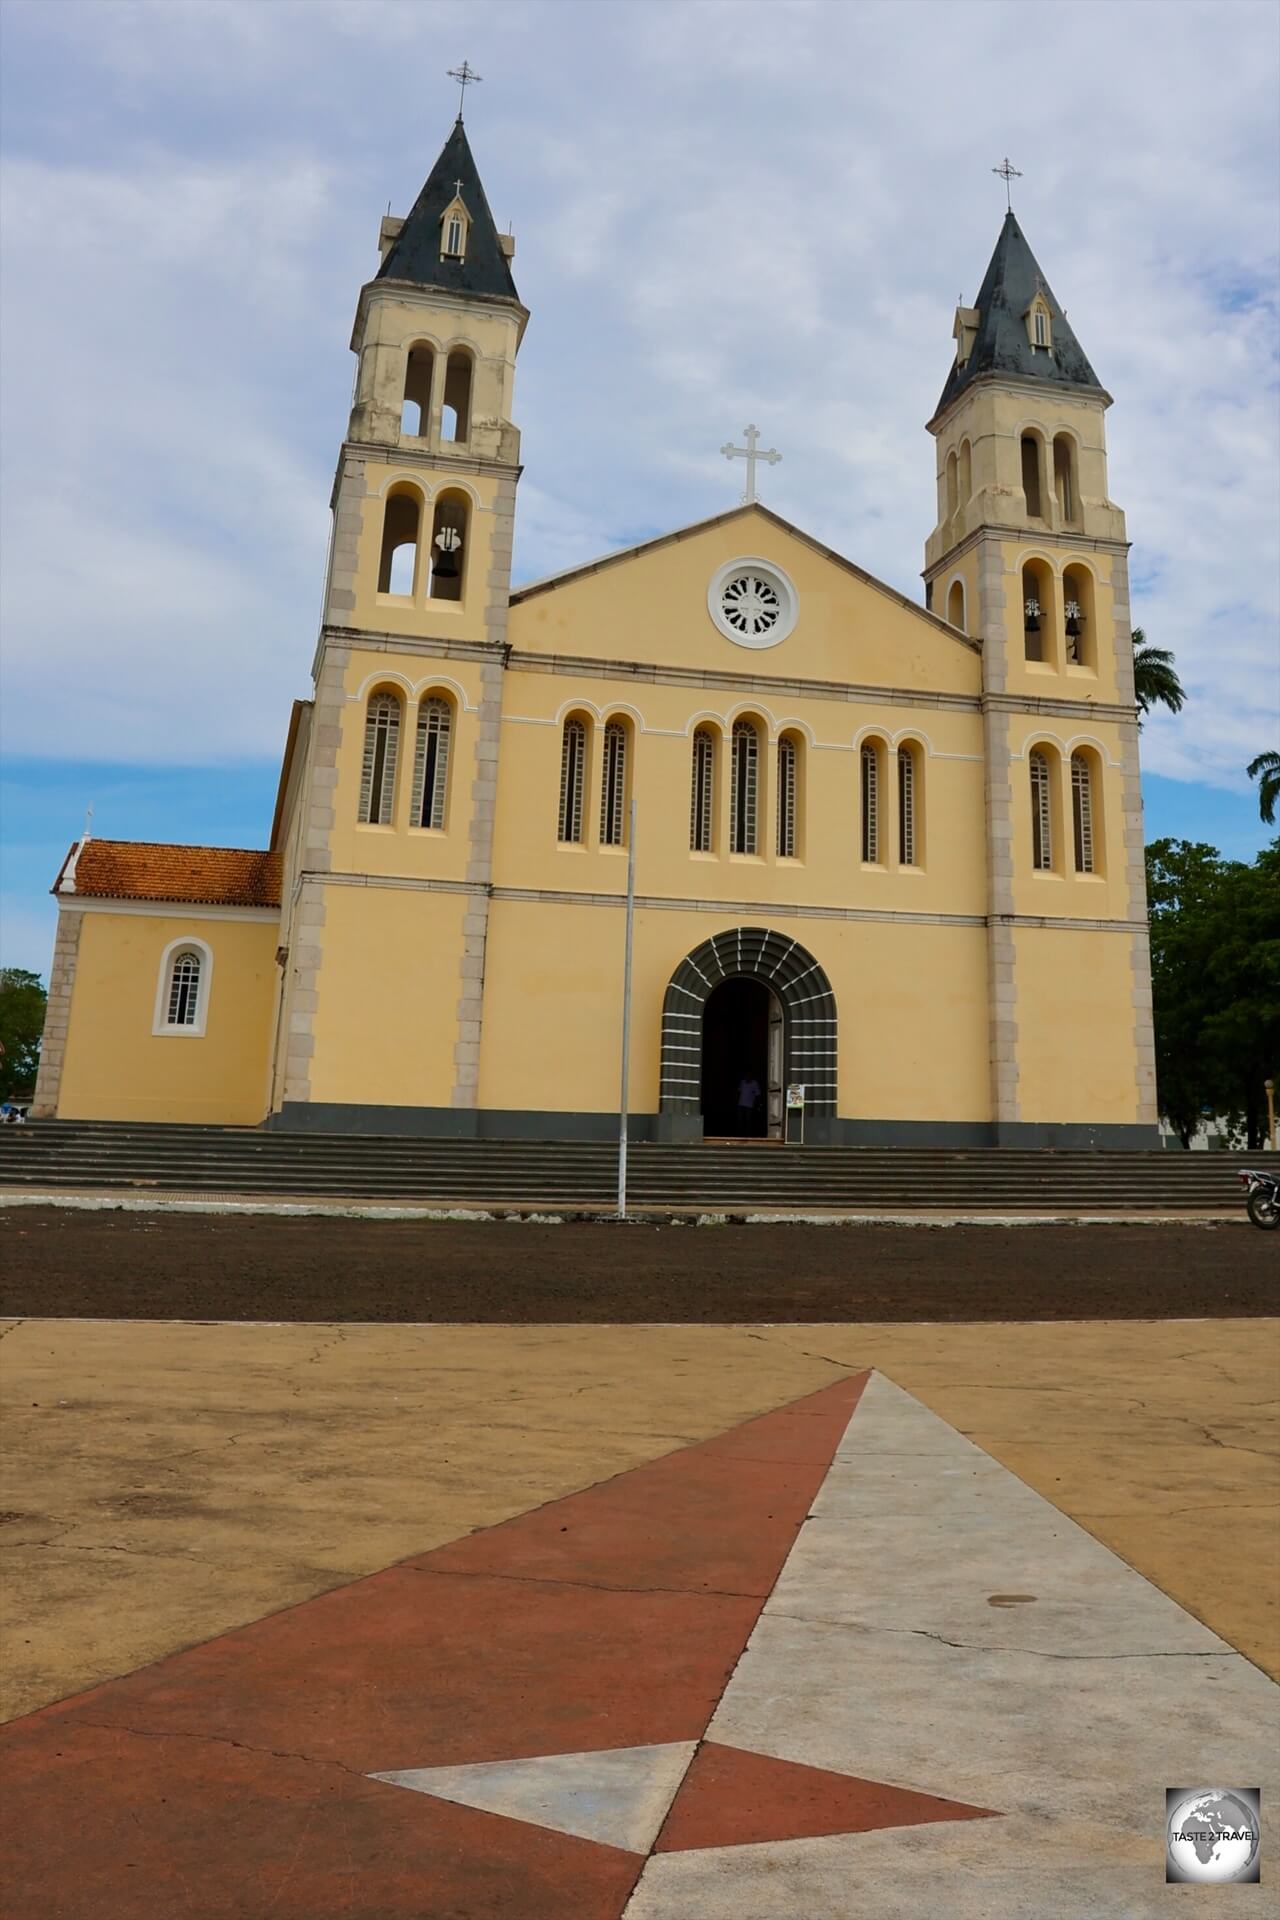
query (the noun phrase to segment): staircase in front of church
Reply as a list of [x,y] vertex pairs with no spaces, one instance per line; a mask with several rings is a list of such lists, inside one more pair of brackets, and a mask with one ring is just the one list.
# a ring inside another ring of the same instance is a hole
[[[0,1129],[0,1191],[92,1190],[131,1195],[186,1193],[561,1211],[609,1209],[616,1201],[616,1147],[607,1143],[486,1141],[273,1132],[244,1128],[80,1121],[41,1121]],[[1052,1151],[778,1147],[761,1144],[709,1143],[691,1146],[632,1145],[628,1199],[631,1207],[737,1213],[758,1210],[1058,1212],[1134,1214],[1242,1211],[1237,1168],[1268,1157],[1244,1152]]]

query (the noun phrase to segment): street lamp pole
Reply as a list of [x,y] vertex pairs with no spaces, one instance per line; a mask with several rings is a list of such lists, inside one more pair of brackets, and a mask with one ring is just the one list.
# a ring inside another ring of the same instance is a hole
[[1271,1078],[1267,1078],[1264,1082],[1264,1089],[1266,1094],[1268,1111],[1268,1146],[1272,1152],[1276,1151],[1275,1081]]
[[628,851],[622,1035],[621,1083],[617,1205],[619,1219],[625,1219],[627,1200],[627,1174],[629,1077],[635,886],[636,832],[636,802],[634,796],[630,803],[628,823]]

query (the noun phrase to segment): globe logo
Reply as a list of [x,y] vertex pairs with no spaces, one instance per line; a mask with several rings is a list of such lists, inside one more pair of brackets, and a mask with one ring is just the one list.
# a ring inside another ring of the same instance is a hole
[[1167,1790],[1167,1881],[1211,1884],[1258,1880],[1261,1843],[1260,1818],[1260,1797],[1256,1789],[1195,1788]]

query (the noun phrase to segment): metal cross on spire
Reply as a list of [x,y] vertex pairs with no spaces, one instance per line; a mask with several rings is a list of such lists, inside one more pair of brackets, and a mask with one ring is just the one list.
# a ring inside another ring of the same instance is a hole
[[722,455],[731,460],[736,457],[743,457],[747,462],[746,487],[742,497],[744,505],[757,500],[756,485],[756,466],[759,461],[773,466],[783,458],[776,448],[758,452],[759,433],[755,425],[751,424],[744,429],[745,447],[737,447],[731,441],[721,448]]
[[1011,212],[1011,179],[1023,177],[1021,171],[1012,166],[1006,155],[1001,165],[992,168],[992,171],[1003,179],[1006,185],[1007,205],[1007,210]]
[[447,70],[447,76],[456,80],[460,88],[460,97],[458,119],[462,120],[465,98],[465,92],[468,85],[479,83],[482,77],[472,69],[465,58],[459,68]]

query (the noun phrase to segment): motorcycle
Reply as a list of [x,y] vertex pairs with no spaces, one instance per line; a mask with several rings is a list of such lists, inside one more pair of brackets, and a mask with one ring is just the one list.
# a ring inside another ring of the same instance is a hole
[[1256,1170],[1244,1169],[1238,1175],[1246,1190],[1246,1204],[1249,1217],[1255,1226],[1265,1230],[1273,1230],[1280,1226],[1280,1177]]

